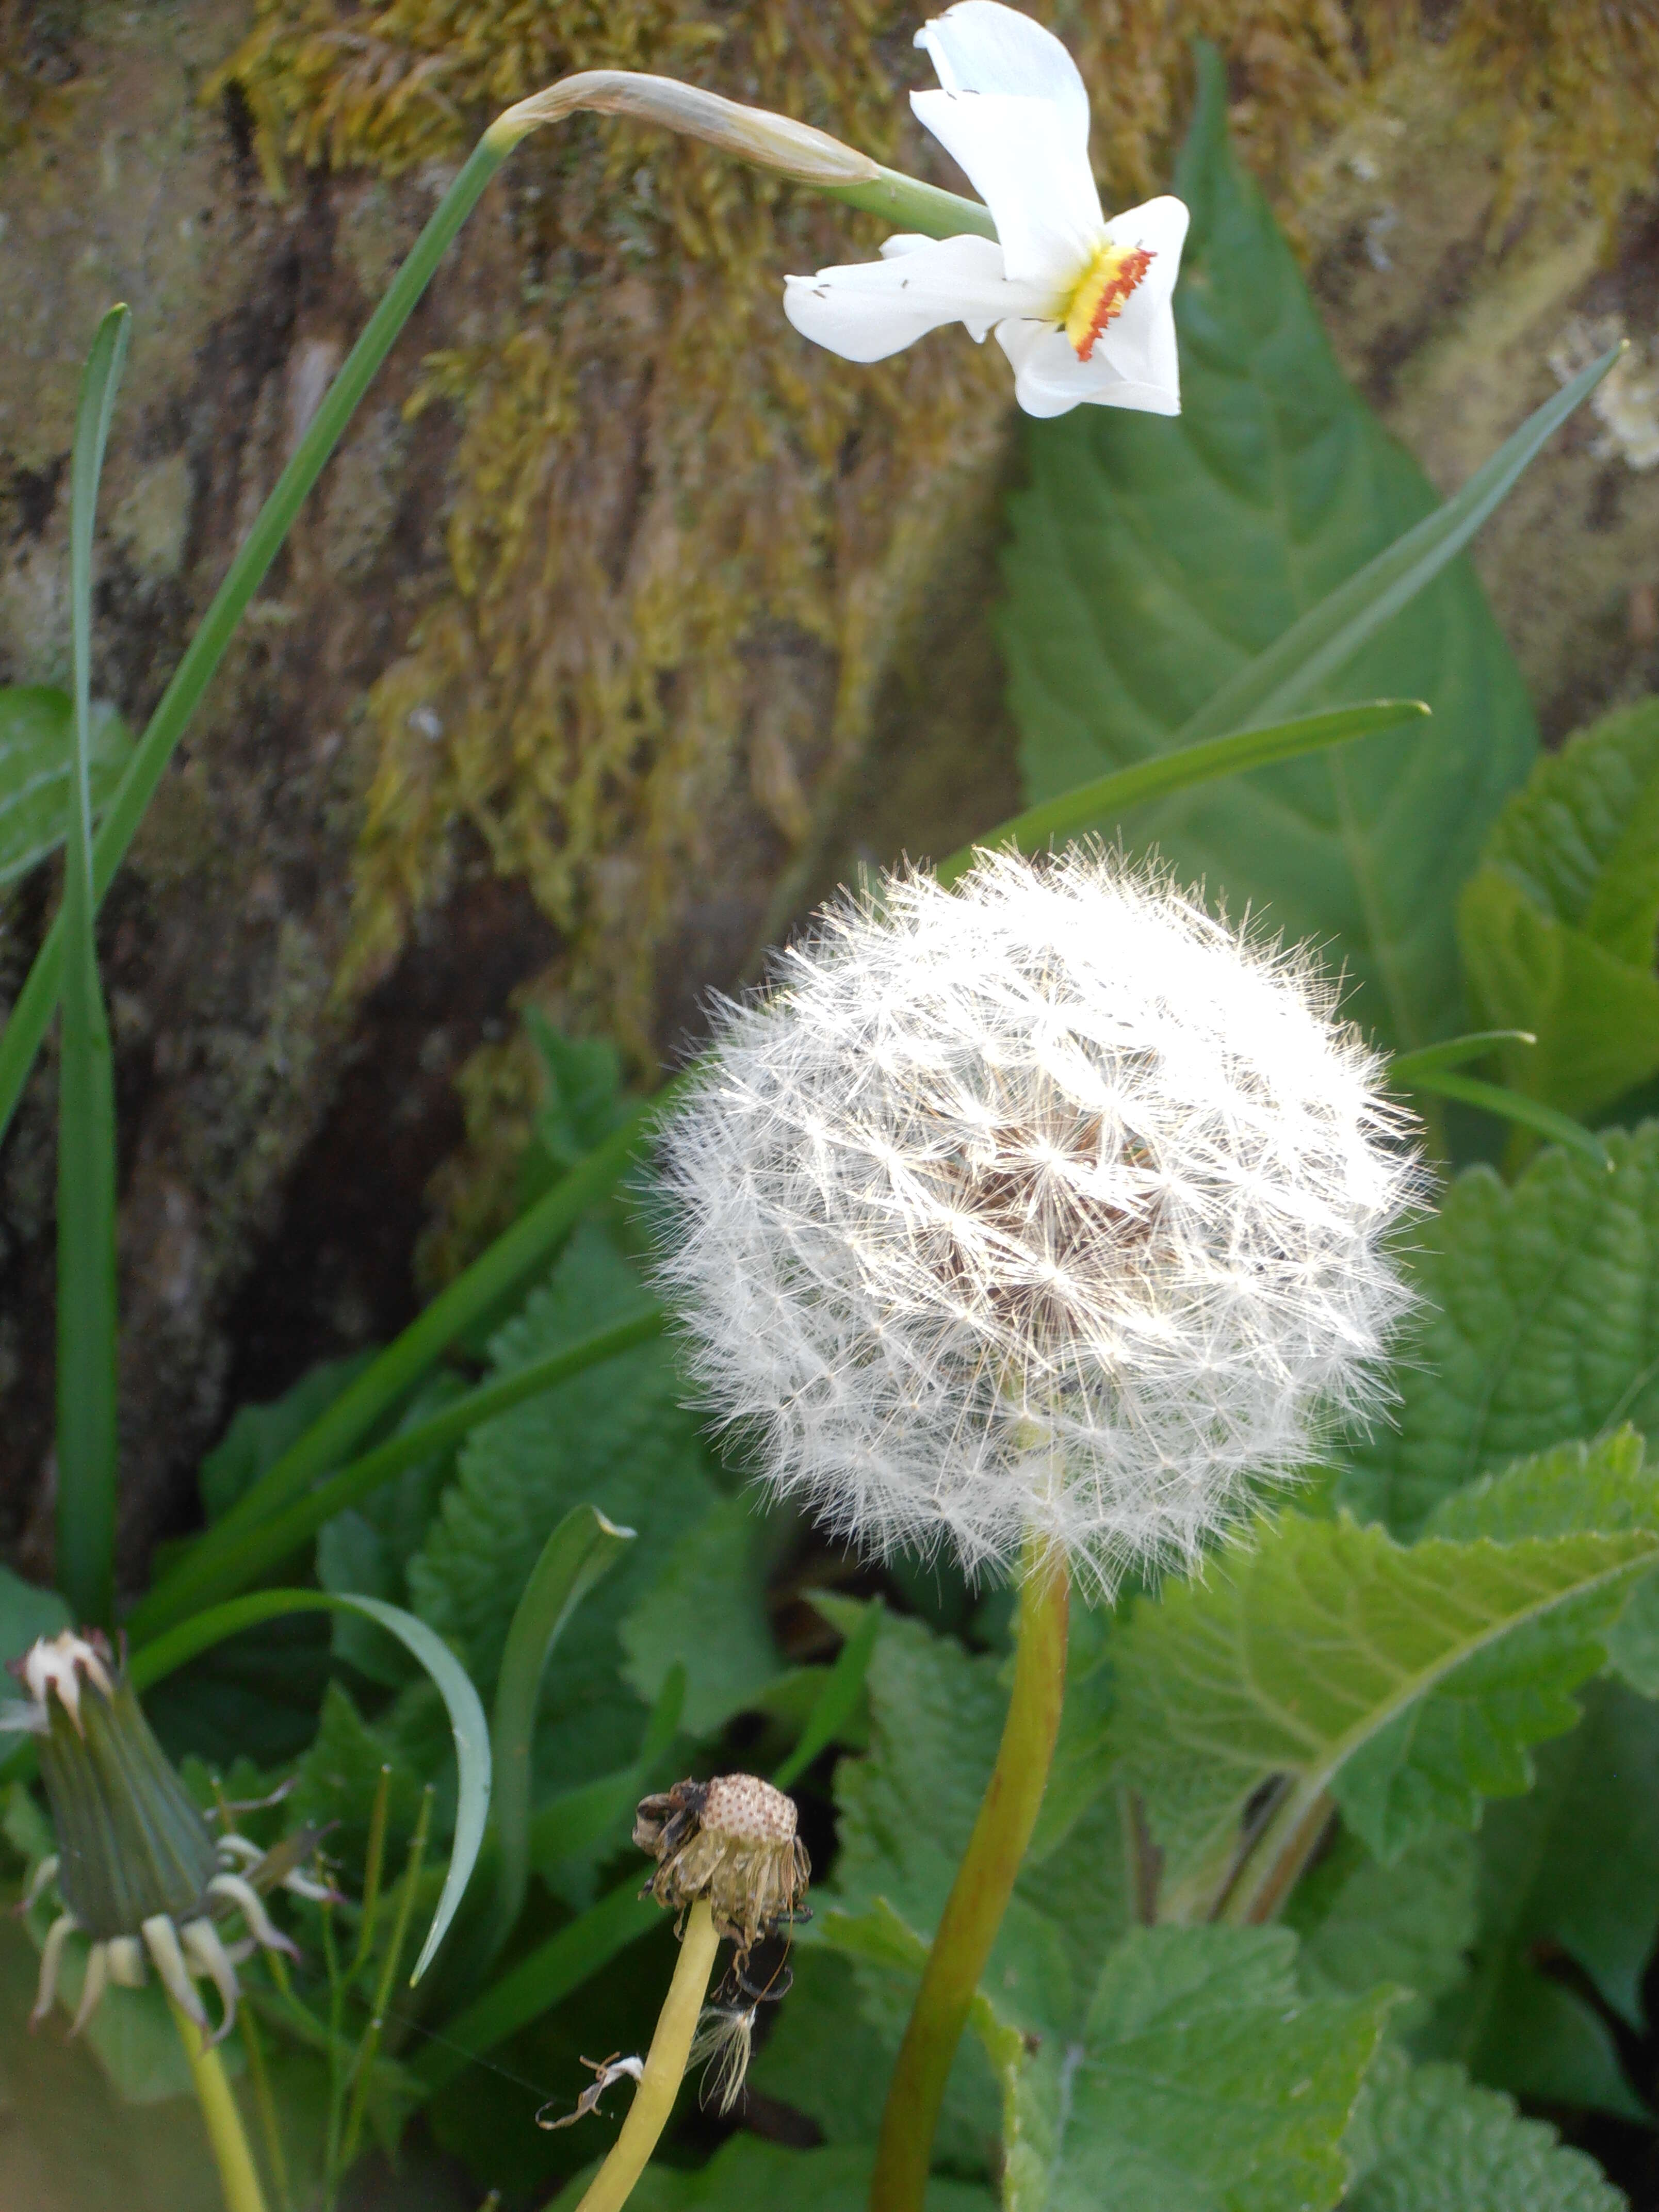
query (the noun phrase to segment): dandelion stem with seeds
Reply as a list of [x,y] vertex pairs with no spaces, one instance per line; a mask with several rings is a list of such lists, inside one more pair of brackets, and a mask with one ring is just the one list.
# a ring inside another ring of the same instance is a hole
[[675,1972],[655,2029],[638,2087],[614,2147],[578,2206],[578,2212],[619,2212],[640,2179],[672,2114],[699,2021],[720,1940],[707,1899],[699,1898],[690,1909]]
[[1063,1550],[1045,1539],[1029,1540],[1020,1572],[1015,1677],[997,1760],[937,1930],[889,2087],[870,2195],[871,2212],[921,2212],[929,2171],[931,2150],[951,2063],[1037,1818],[1052,1760],[1063,1702],[1070,1587]]
[[220,2178],[227,2212],[266,2212],[265,2202],[253,2158],[218,2050],[168,1991],[167,2002],[186,2056]]

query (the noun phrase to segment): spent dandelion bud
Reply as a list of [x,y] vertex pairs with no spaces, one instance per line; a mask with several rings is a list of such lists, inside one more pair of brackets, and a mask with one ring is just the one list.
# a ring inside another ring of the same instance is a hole
[[[313,1893],[315,1887],[286,1856],[264,1855],[241,1836],[216,1837],[152,1733],[125,1672],[101,1633],[67,1632],[37,1642],[11,1669],[30,1694],[0,1717],[0,1723],[35,1735],[58,1849],[35,1869],[23,1901],[26,1909],[55,1887],[63,1905],[44,1939],[33,2026],[51,2010],[70,1938],[81,1936],[90,1944],[73,2033],[89,2020],[108,1984],[140,1986],[153,1968],[179,2010],[206,2035],[211,2025],[197,1984],[212,1984],[219,2000],[218,2041],[234,2024],[239,1996],[236,1961],[256,1945],[292,1954],[294,1947],[270,1917],[259,1892],[280,1881]],[[245,1932],[227,1942],[222,1924],[239,1919]]]
[[988,854],[951,890],[914,872],[827,908],[750,1003],[722,1005],[714,1048],[662,1143],[665,1227],[658,1277],[687,1340],[691,1372],[719,1418],[748,1433],[773,1492],[805,1499],[835,1530],[873,1551],[951,1543],[969,1570],[1011,1565],[1032,1535],[1056,1547],[1086,1582],[1109,1593],[1127,1568],[1196,1556],[1206,1537],[1239,1516],[1255,1481],[1288,1479],[1315,1449],[1322,1415],[1362,1413],[1380,1390],[1376,1359],[1407,1300],[1384,1237],[1416,1193],[1419,1174],[1400,1115],[1377,1091],[1380,1062],[1334,1015],[1333,990],[1309,957],[1251,942],[1158,876],[1092,847],[1043,863]]
[[810,1871],[808,1855],[798,1835],[796,1807],[789,1797],[761,1778],[740,1774],[719,1777],[707,1783],[683,1780],[667,1792],[648,1796],[639,1805],[634,1833],[635,1845],[657,1858],[657,1869],[643,1892],[681,1913],[698,1899],[707,1899],[716,1932],[733,1942],[742,1960],[759,1939],[800,1916]]

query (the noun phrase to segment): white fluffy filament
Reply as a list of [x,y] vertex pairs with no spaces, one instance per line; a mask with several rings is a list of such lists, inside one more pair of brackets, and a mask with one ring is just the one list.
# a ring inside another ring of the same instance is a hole
[[755,1437],[770,1487],[806,1499],[834,1528],[873,1550],[951,1542],[969,1570],[1012,1561],[1029,1528],[1061,1542],[1084,1579],[1109,1592],[1127,1567],[1195,1556],[1206,1535],[1237,1516],[1253,1479],[1285,1480],[1310,1455],[1321,1412],[1360,1410],[1377,1395],[1374,1360],[1407,1300],[1382,1238],[1418,1189],[1401,1114],[1376,1094],[1380,1063],[1334,1014],[1334,994],[1310,961],[1243,939],[1166,882],[1096,848],[1044,864],[988,854],[951,891],[914,872],[828,908],[752,1004],[724,1004],[712,1060],[663,1140],[668,1225],[659,1277],[690,1340],[691,1371],[719,1416]]

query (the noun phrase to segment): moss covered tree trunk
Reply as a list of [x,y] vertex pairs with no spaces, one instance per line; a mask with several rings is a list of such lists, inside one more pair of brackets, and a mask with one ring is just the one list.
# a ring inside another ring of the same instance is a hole
[[[992,634],[998,499],[1019,459],[1000,361],[946,334],[879,368],[854,371],[801,344],[776,313],[781,274],[871,251],[875,230],[699,150],[587,120],[522,149],[453,250],[265,586],[112,893],[101,932],[120,1064],[125,1577],[191,1511],[191,1470],[236,1399],[282,1389],[313,1360],[385,1334],[412,1309],[412,1255],[441,1270],[500,1217],[503,1159],[531,1101],[514,1010],[524,998],[617,1038],[643,1079],[695,1029],[701,993],[750,971],[760,947],[856,858],[944,850],[1012,808],[1018,793]],[[908,14],[860,1],[751,0],[714,11],[677,0],[527,9],[501,0],[179,0],[144,7],[0,3],[0,682],[62,681],[66,668],[67,459],[78,362],[107,302],[131,301],[134,348],[106,480],[94,689],[141,722],[322,391],[477,125],[504,101],[576,65],[655,67],[789,110],[944,182],[893,89],[920,81]],[[1631,216],[1604,260],[1605,212],[1550,186],[1468,105],[1468,57],[1413,44],[1369,84],[1323,0],[1159,8],[1122,3],[1065,17],[1097,93],[1097,163],[1121,202],[1158,181],[1184,99],[1191,29],[1229,40],[1247,143],[1293,203],[1344,358],[1441,482],[1453,483],[1550,388],[1552,366],[1616,324],[1646,339],[1656,320],[1654,235]],[[1575,427],[1487,534],[1480,558],[1549,726],[1558,730],[1656,674],[1659,426],[1637,362],[1608,419]],[[52,1075],[43,1065],[0,1167],[0,1544],[36,1573],[49,1565]],[[15,989],[58,891],[48,867],[9,896],[0,985]]]

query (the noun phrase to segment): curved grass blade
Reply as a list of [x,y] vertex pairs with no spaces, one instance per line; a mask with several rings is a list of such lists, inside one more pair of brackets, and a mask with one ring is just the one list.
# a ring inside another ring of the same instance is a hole
[[492,1769],[489,1726],[477,1691],[455,1656],[429,1626],[404,1609],[365,1595],[295,1589],[257,1592],[199,1613],[134,1654],[130,1665],[133,1685],[142,1692],[223,1638],[290,1612],[336,1610],[356,1613],[393,1634],[424,1668],[444,1699],[454,1737],[459,1771],[455,1831],[447,1873],[434,1915],[410,1981],[420,1979],[454,1916],[479,1853],[489,1810]]
[[1501,502],[1541,447],[1607,375],[1624,348],[1611,348],[1536,410],[1470,478],[1462,490],[1337,587],[1212,696],[1178,732],[1184,744],[1288,713],[1338,672],[1359,648],[1460,552]]
[[70,595],[73,669],[73,747],[61,927],[64,948],[58,1110],[57,1288],[57,1574],[59,1587],[79,1621],[108,1626],[112,1610],[117,1453],[116,1156],[112,1046],[97,964],[93,864],[92,735],[90,696],[92,550],[98,489],[112,411],[130,335],[131,313],[118,305],[101,321],[82,374],[72,456]]
[[[1407,1079],[1413,1088],[1434,1093],[1486,1111],[1582,1155],[1609,1171],[1613,1164],[1599,1139],[1581,1123],[1533,1099],[1504,1086],[1436,1068]],[[1397,1062],[1393,1073],[1400,1073]]]
[[180,1563],[139,1603],[125,1624],[131,1639],[141,1644],[204,1604],[229,1596],[295,1553],[330,1521],[402,1471],[446,1451],[483,1423],[576,1374],[636,1346],[660,1332],[665,1317],[656,1305],[561,1347],[456,1400],[427,1420],[403,1431],[287,1505],[269,1512],[248,1528],[233,1527],[228,1516],[200,1538]]
[[1422,1077],[1457,1067],[1485,1057],[1501,1045],[1518,1043],[1532,1047],[1538,1042],[1534,1034],[1519,1030],[1496,1030],[1463,1034],[1395,1057],[1389,1064],[1389,1079],[1410,1087]]
[[487,1957],[494,1957],[517,1921],[527,1885],[530,1856],[531,1753],[536,1715],[544,1670],[559,1636],[584,1595],[613,1567],[636,1535],[634,1530],[617,1527],[591,1504],[573,1508],[550,1535],[529,1577],[509,1626],[495,1697],[491,1735],[500,1856],[492,1920],[484,1946]]
[[884,1609],[878,1601],[867,1606],[853,1635],[844,1642],[817,1696],[799,1741],[772,1775],[773,1785],[783,1790],[791,1788],[845,1725],[856,1705],[881,1626]]
[[947,887],[968,871],[978,850],[1002,847],[1030,853],[1060,837],[1097,825],[1133,805],[1190,786],[1315,751],[1347,740],[1405,725],[1431,712],[1422,701],[1400,700],[1366,702],[1205,740],[1105,775],[1018,815],[940,862],[934,874]]

